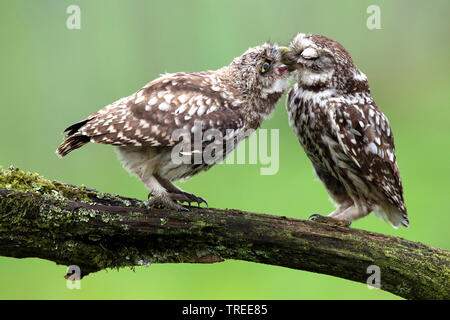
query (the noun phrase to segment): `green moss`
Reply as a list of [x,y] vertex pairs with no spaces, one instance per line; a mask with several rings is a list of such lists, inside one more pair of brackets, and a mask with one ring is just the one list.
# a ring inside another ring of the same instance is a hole
[[47,180],[39,176],[38,174],[26,173],[14,167],[10,167],[9,169],[5,170],[2,168],[0,168],[0,187],[2,188],[18,190],[24,191],[28,191],[33,190],[37,192],[47,188],[54,191],[53,185],[49,184]]
[[[73,186],[64,184],[58,181],[52,181],[45,178],[36,173],[26,172],[12,166],[7,169],[3,169],[0,165],[0,188],[17,191],[30,193],[36,193],[48,196],[55,200],[70,200],[79,202],[92,203],[99,199],[102,199],[116,202],[125,207],[129,207],[133,205],[129,200],[120,198],[120,197],[112,194],[108,194],[94,190],[90,190],[83,186]],[[140,206],[144,204],[138,203],[135,205]]]
[[90,202],[89,193],[84,187],[73,187],[67,186],[57,181],[51,181],[44,178],[36,173],[25,172],[17,168],[11,167],[7,169],[0,168],[0,188],[24,192],[32,192],[50,196],[56,199],[68,199],[86,202]]

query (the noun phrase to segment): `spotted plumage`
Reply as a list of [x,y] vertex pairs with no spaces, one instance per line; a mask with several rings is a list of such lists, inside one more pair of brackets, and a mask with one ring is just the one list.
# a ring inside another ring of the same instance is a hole
[[349,222],[363,217],[374,211],[377,216],[388,221],[395,227],[401,225],[408,226],[409,222],[403,196],[402,182],[396,160],[393,135],[387,118],[373,101],[366,76],[357,68],[348,52],[339,43],[323,36],[299,34],[283,52],[283,60],[292,70],[296,69],[297,83],[290,89],[286,103],[290,124],[311,161],[319,179],[323,182],[331,198],[337,205],[337,209],[328,216],[332,218]]
[[[206,135],[199,146],[192,138],[191,156],[203,152],[212,138],[205,134],[214,130],[223,136],[223,145],[228,147],[222,154],[230,153],[245,136],[240,133],[255,131],[271,113],[287,86],[288,78],[286,67],[281,64],[279,47],[267,43],[261,46],[249,49],[241,56],[233,60],[231,64],[215,71],[166,74],[149,83],[133,94],[109,105],[66,129],[66,139],[56,151],[62,157],[89,142],[116,145],[119,159],[130,173],[138,176],[148,189],[152,198],[149,205],[162,204],[171,208],[185,209],[173,201],[188,202],[204,202],[203,199],[183,191],[174,185],[171,181],[188,178],[210,167],[216,163],[178,163],[173,160],[172,152],[181,139],[176,133],[180,130],[193,135]],[[234,144],[230,147],[229,140],[233,140]]]

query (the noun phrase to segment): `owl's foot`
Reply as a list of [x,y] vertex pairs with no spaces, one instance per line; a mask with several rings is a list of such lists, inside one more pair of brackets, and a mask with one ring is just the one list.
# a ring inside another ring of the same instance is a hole
[[328,216],[324,216],[317,214],[313,214],[307,219],[309,220],[320,223],[326,224],[339,226],[344,227],[350,227],[351,223],[352,222],[348,220],[344,220],[336,219],[332,217]]
[[147,207],[161,207],[170,209],[178,211],[189,211],[189,209],[175,202],[175,201],[179,200],[172,194],[166,194],[154,196],[151,196],[151,194],[149,194],[149,198],[150,198],[147,202]]
[[208,204],[207,202],[204,198],[182,191],[181,193],[177,193],[177,195],[182,196],[180,197],[184,199],[178,201],[190,203],[189,204],[190,207],[192,202],[198,203],[197,204],[199,208],[202,203],[204,203],[208,208]]
[[195,202],[200,207],[201,203],[205,203],[207,208],[209,206],[208,205],[207,201],[203,198],[190,193],[184,191],[178,187],[168,180],[160,177],[157,177],[159,183],[166,189],[169,194],[169,195],[174,201],[185,202],[187,202],[191,207],[191,203]]

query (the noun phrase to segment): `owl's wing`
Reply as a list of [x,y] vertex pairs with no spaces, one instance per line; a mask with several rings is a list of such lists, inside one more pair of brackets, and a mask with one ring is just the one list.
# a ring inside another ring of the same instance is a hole
[[[90,141],[96,143],[109,144],[117,146],[172,146],[179,142],[179,133],[187,132],[193,134],[194,132],[203,134],[210,129],[215,129],[225,136],[230,129],[236,131],[243,128],[244,124],[242,119],[232,108],[242,102],[233,96],[232,92],[216,79],[213,72],[202,72],[198,73],[179,73],[165,75],[149,83],[133,95],[121,99],[107,106],[78,123],[67,128],[66,145],[62,144],[58,150],[59,154],[63,156],[78,147]],[[81,145],[75,143],[80,141]]]
[[339,102],[331,102],[328,114],[328,118],[331,124],[332,130],[337,139],[340,147],[335,149],[344,150],[345,157],[340,156],[337,150],[331,150],[338,160],[344,162],[343,166],[353,173],[353,177],[357,179],[362,176],[386,196],[388,200],[404,213],[406,213],[406,208],[404,204],[402,184],[396,160],[393,135],[388,120],[375,103],[365,104],[346,104]]

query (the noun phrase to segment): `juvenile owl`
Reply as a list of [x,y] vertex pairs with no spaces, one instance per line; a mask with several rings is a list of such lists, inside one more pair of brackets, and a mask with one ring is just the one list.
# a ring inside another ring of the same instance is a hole
[[[248,133],[256,130],[272,112],[287,86],[289,77],[286,66],[282,65],[278,46],[266,43],[260,46],[248,49],[243,55],[234,59],[231,64],[215,71],[166,74],[146,85],[138,91],[109,105],[66,129],[67,134],[64,141],[57,150],[57,154],[62,157],[89,142],[108,144],[116,146],[118,157],[127,171],[140,179],[149,191],[149,206],[160,205],[173,209],[188,210],[179,203],[186,202],[206,203],[205,199],[183,191],[171,182],[175,180],[186,179],[210,167],[221,160],[221,157],[213,157],[213,161],[205,161],[201,156],[206,150],[216,156],[215,152],[225,155],[233,150]],[[191,135],[192,149],[175,149],[187,135]],[[180,154],[188,155],[188,159],[197,161],[177,161]],[[216,146],[223,146],[223,150],[207,148],[214,142]],[[202,137],[198,142],[195,137]]]
[[348,223],[365,216],[373,211],[378,217],[387,221],[396,228],[401,224],[408,228],[409,222],[403,196],[403,189],[395,154],[393,133],[386,117],[377,106],[371,96],[367,78],[357,67],[344,47],[335,41],[320,35],[312,35],[298,34],[283,52],[282,61],[289,66],[290,70],[296,70],[297,82],[289,91],[286,105],[289,116],[289,122],[311,162],[319,179],[323,182],[332,200],[336,203],[337,207],[325,220],[338,220]]

